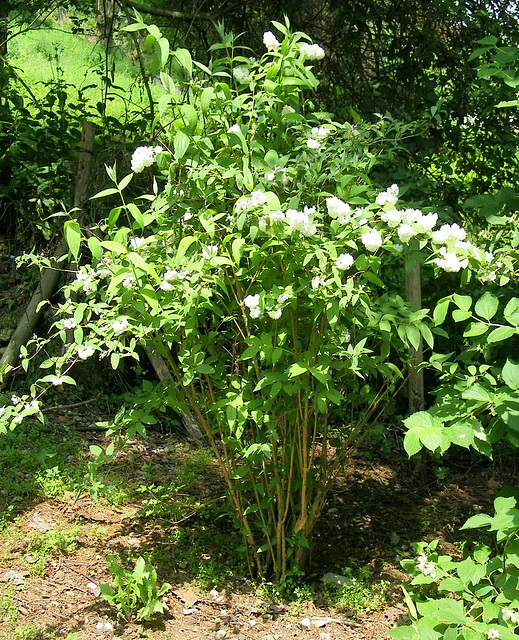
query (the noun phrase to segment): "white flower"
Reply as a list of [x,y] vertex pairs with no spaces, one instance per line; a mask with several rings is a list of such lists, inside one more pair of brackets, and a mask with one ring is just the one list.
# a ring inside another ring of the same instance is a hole
[[254,319],[255,319],[259,318],[261,314],[261,310],[260,307],[253,307],[249,309],[250,317]]
[[457,240],[454,245],[455,249],[468,250],[472,245],[473,244],[469,241],[465,241]]
[[250,210],[254,208],[259,207],[267,203],[267,197],[265,193],[260,189],[252,191],[249,198],[240,200],[237,202],[236,207],[237,212],[246,211]]
[[115,320],[112,325],[112,326],[114,333],[118,333],[124,331],[128,326],[128,319],[125,317],[123,317],[119,320]]
[[248,67],[244,66],[237,66],[239,67],[234,67],[232,72],[234,77],[239,83],[243,84],[247,83],[251,81],[251,76]]
[[133,237],[135,238],[131,238],[130,243],[131,247],[135,250],[137,249],[145,242],[146,238],[142,237]]
[[15,416],[14,420],[13,418],[14,423],[19,424],[23,421],[23,417],[20,413],[19,415]]
[[466,236],[466,231],[461,227],[455,223],[451,225],[446,224],[442,225],[438,231],[432,233],[432,237],[433,241],[439,244],[446,244],[453,243],[457,241],[463,241]]
[[485,259],[487,263],[491,263],[489,262],[493,261],[494,257],[492,253],[488,251],[485,251]]
[[466,268],[468,264],[468,259],[460,260],[457,255],[453,252],[447,252],[444,247],[442,247],[443,251],[440,251],[442,257],[435,258],[434,262],[441,268],[448,272],[458,272],[462,269]]
[[0,417],[6,413],[7,409],[5,406],[1,406],[3,407],[0,407]]
[[53,376],[51,379],[51,384],[54,386],[58,386],[62,384],[64,380],[64,378],[60,376]]
[[11,397],[11,403],[14,405],[18,404],[21,402],[21,398],[15,394],[12,394]]
[[428,232],[432,230],[436,224],[438,219],[438,213],[428,213],[430,214],[423,215],[416,221],[418,226],[420,227],[420,232]]
[[40,404],[38,400],[34,400],[30,402],[32,403],[25,403],[24,406],[24,410],[29,411],[27,410],[32,410],[39,411],[40,407]]
[[290,231],[299,231],[308,236],[316,234],[316,227],[312,222],[311,214],[314,212],[314,208],[310,209],[306,207],[303,212],[292,209],[286,210],[285,217],[289,225]]
[[65,318],[63,321],[63,327],[66,329],[73,329],[77,326],[77,322],[73,319],[75,318]]
[[338,259],[335,262],[335,264],[338,269],[345,270],[352,266],[354,262],[354,258],[348,253],[344,253],[339,255]]
[[435,567],[433,563],[428,561],[427,557],[422,554],[417,558],[417,567],[425,576],[429,575],[431,578],[436,579],[436,571]]
[[316,150],[320,148],[321,144],[318,140],[312,138],[308,138],[310,139],[307,139],[306,143],[309,148],[312,149]]
[[81,359],[86,359],[93,355],[95,352],[94,348],[90,346],[85,346],[87,347],[79,347],[77,353],[78,357]]
[[311,60],[319,60],[325,57],[325,52],[318,44],[314,43],[315,44],[302,43],[300,46],[300,52],[306,59]]
[[246,306],[251,309],[251,308],[258,307],[259,305],[260,298],[260,294],[252,294],[254,295],[249,295],[245,297],[244,302],[245,306]]
[[280,46],[280,43],[275,36],[271,31],[265,31],[263,35],[263,39],[264,45],[268,48],[276,47]]
[[326,283],[325,279],[321,276],[317,275],[312,280],[311,285],[313,289],[318,289],[321,287],[326,285]]
[[411,224],[416,223],[422,219],[422,214],[421,210],[408,208],[409,209],[404,210],[402,216],[402,221],[407,224]]
[[281,305],[290,299],[290,294],[287,292],[283,292],[283,293],[278,295],[277,300],[277,304]]
[[404,249],[404,246],[401,244],[395,243],[393,246],[393,247],[397,252],[402,253]]
[[506,621],[510,620],[515,626],[519,625],[519,612],[508,609],[503,608],[502,611],[502,615],[503,621]]
[[281,111],[281,115],[284,116],[288,115],[289,114],[295,113],[295,109],[289,105],[285,105]]
[[368,251],[375,252],[382,244],[382,237],[376,229],[365,231],[361,237],[362,242]]
[[395,209],[389,209],[391,210],[384,211],[381,215],[382,221],[386,223],[390,228],[395,228],[401,223],[403,215],[402,211]]
[[142,172],[147,167],[152,166],[155,161],[156,154],[162,150],[161,147],[140,146],[135,149],[132,155],[131,164],[131,168],[133,172],[138,173]]
[[399,238],[402,242],[407,244],[412,237],[416,234],[413,228],[410,224],[402,224],[398,229],[397,233]]
[[241,131],[240,126],[236,123],[235,123],[227,129],[227,133],[240,133]]
[[351,210],[350,205],[339,198],[335,196],[326,198],[326,203],[328,211],[330,217],[338,219],[339,222],[343,224],[349,222],[351,214]]
[[313,127],[311,131],[313,137],[319,140],[326,138],[329,135],[330,131],[325,127]]
[[217,245],[209,245],[207,246],[202,248],[202,256],[204,260],[210,260],[211,258],[216,256],[218,252],[218,248]]
[[398,199],[399,189],[398,185],[393,184],[385,191],[378,194],[376,198],[376,202],[379,206],[383,206],[388,203],[395,205]]
[[135,286],[136,284],[136,280],[133,274],[128,274],[124,279],[121,284],[126,288],[131,288]]
[[494,628],[490,628],[487,633],[487,639],[490,640],[497,640],[501,635],[499,630]]
[[272,315],[273,315],[274,319],[278,319],[281,317],[282,313],[282,309],[279,308],[275,310]]

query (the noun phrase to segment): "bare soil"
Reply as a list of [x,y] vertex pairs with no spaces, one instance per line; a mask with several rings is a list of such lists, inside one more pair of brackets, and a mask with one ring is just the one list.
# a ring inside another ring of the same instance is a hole
[[[515,464],[505,454],[495,462],[482,461],[464,452],[449,461],[451,472],[444,481],[437,480],[424,463],[421,467],[408,461],[396,445],[384,453],[378,445],[351,460],[334,487],[315,536],[309,580],[319,585],[325,572],[341,572],[346,567],[370,567],[373,581],[387,580],[386,603],[356,619],[351,612],[325,609],[312,604],[270,602],[245,576],[235,572],[212,592],[201,588],[189,573],[189,568],[171,540],[171,531],[195,526],[196,513],[185,512],[174,521],[142,517],[142,502],[114,506],[83,496],[78,500],[72,493],[23,505],[14,533],[12,524],[0,537],[0,594],[11,594],[13,606],[0,608],[0,639],[67,638],[78,640],[148,638],[152,640],[200,639],[223,640],[288,640],[297,637],[322,640],[383,640],[389,628],[406,619],[399,585],[405,578],[398,565],[403,556],[413,555],[412,542],[438,537],[445,552],[459,554],[460,526],[472,513],[492,510],[492,501],[501,487],[517,483]],[[119,622],[113,609],[92,590],[94,585],[111,581],[105,559],[109,552],[129,557],[158,551],[163,555],[157,566],[160,582],[171,582],[172,588],[164,598],[169,610],[151,623]],[[119,458],[117,471],[130,484],[143,478],[143,466],[152,465],[157,482],[168,483],[173,475],[179,435],[152,433],[146,442],[136,441],[130,452]],[[54,550],[40,570],[35,572],[39,559],[29,545],[36,532],[46,535],[52,531],[69,529],[80,524],[80,533],[73,551]],[[214,481],[187,489],[200,501],[223,494],[222,485],[215,470]],[[214,523],[231,541],[233,534],[231,524],[223,519]],[[85,431],[89,443],[103,443],[103,433]],[[21,574],[23,584],[13,585],[5,575],[9,570]],[[40,634],[23,636],[15,629],[32,625]],[[215,551],[207,549],[207,562]]]

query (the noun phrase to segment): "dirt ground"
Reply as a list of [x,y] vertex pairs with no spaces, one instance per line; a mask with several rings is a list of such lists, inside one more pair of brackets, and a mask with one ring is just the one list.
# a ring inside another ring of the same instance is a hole
[[[299,602],[279,604],[259,595],[245,576],[236,575],[228,582],[209,592],[199,589],[192,581],[185,564],[165,538],[163,525],[136,518],[140,504],[111,507],[84,496],[77,500],[70,494],[25,506],[18,521],[16,535],[0,537],[0,588],[11,595],[13,606],[0,608],[0,639],[27,640],[62,638],[70,640],[117,639],[184,640],[288,640],[294,638],[326,640],[383,640],[388,629],[406,618],[398,584],[405,579],[398,566],[402,557],[413,554],[411,545],[414,541],[438,537],[445,552],[458,553],[454,543],[462,539],[459,527],[472,513],[492,510],[492,502],[499,488],[516,482],[516,467],[506,460],[486,464],[466,453],[451,462],[451,472],[444,481],[406,460],[405,456],[393,449],[385,453],[378,451],[353,458],[334,487],[315,536],[310,579],[318,583],[326,572],[337,572],[344,566],[370,566],[373,581],[387,580],[385,604],[357,619],[347,612],[321,609]],[[163,599],[169,610],[154,623],[119,623],[113,610],[95,590],[102,581],[111,582],[105,559],[107,553],[146,550],[160,545],[166,554],[171,553],[174,570],[165,575],[158,566],[159,581],[168,581],[173,587]],[[54,552],[39,573],[30,568],[39,558],[28,550],[28,542],[35,532],[44,533],[77,525],[82,525],[74,550]],[[153,433],[145,444],[136,442],[134,452],[143,463],[150,464],[167,478],[172,463],[170,452],[178,442],[177,435]],[[132,475],[141,473],[134,456],[124,471],[130,481]],[[32,625],[40,635],[22,635],[14,629]],[[103,435],[86,432],[86,439],[98,444]]]

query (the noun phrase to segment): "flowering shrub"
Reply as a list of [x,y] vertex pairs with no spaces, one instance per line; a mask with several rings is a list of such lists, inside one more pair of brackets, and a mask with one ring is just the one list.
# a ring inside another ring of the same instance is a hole
[[[404,376],[409,347],[417,348],[422,338],[432,348],[435,341],[426,309],[411,308],[398,293],[385,290],[384,270],[413,259],[453,272],[484,263],[484,253],[465,240],[465,232],[454,224],[435,231],[438,215],[398,206],[398,185],[374,194],[365,177],[375,158],[358,128],[334,121],[330,113],[314,113],[302,95],[318,86],[310,63],[325,54],[302,33],[290,33],[285,25],[274,23],[282,39],[265,32],[266,53],[258,60],[239,55],[217,57],[210,68],[193,61],[185,49],[171,54],[183,79],[181,89],[169,75],[160,73],[165,92],[158,105],[162,120],[170,124],[162,147],[137,147],[132,158],[132,171],[145,171],[156,164],[152,192],[131,203],[124,196],[133,174],[118,179],[115,167],[107,170],[113,185],[96,197],[119,197],[102,225],[87,236],[70,223],[65,231],[73,257],[85,256],[74,282],[66,287],[55,330],[65,343],[69,329],[75,336],[63,355],[44,362],[42,366],[56,369],[32,388],[32,397],[37,400],[47,384],[74,382],[68,374],[74,363],[92,356],[109,357],[114,369],[124,357],[139,359],[141,345],[163,358],[176,384],[145,392],[180,412],[193,412],[210,444],[226,481],[234,516],[243,533],[249,559],[260,576],[267,568],[278,578],[294,567],[304,568],[312,532],[323,507],[328,486],[349,452],[365,435]],[[28,396],[4,408],[0,424],[10,425],[37,410]],[[344,425],[331,422],[334,405],[352,418]],[[225,34],[216,51],[236,50],[232,37]],[[121,415],[121,424],[139,422]]]

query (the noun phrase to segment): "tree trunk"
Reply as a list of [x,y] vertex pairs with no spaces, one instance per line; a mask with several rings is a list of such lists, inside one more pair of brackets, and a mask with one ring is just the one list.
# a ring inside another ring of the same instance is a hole
[[[423,344],[421,339],[417,349],[410,348],[409,352],[411,363],[408,385],[409,395],[409,410],[410,414],[423,410],[425,406],[423,370],[418,371],[417,367],[423,362]],[[411,258],[413,262],[412,268],[408,272],[406,269],[406,297],[408,302],[420,310],[422,305],[421,292],[421,277],[420,264]]]
[[[64,237],[60,242],[54,253],[51,267],[45,269],[38,285],[27,307],[24,312],[12,337],[0,361],[0,388],[5,386],[13,369],[17,366],[21,346],[27,342],[33,333],[41,315],[44,305],[52,295],[57,287],[60,275],[59,262],[68,252],[68,246]],[[89,122],[84,122],[83,127],[74,200],[75,207],[79,207],[85,202],[87,195],[87,190],[91,169],[91,163],[94,143],[95,125]],[[80,214],[77,219],[82,219]]]

